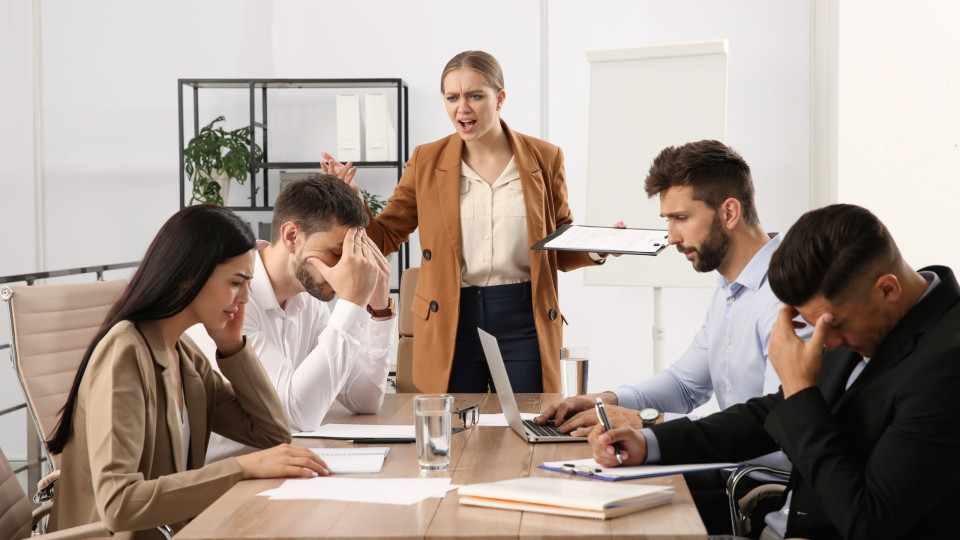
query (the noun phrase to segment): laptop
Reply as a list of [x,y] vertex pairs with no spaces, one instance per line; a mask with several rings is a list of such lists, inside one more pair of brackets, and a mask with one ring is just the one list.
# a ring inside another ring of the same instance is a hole
[[587,437],[572,437],[568,434],[561,433],[551,425],[538,425],[532,420],[521,420],[519,409],[505,367],[499,346],[496,338],[478,327],[479,336],[488,365],[504,415],[510,427],[521,437],[531,443],[554,442],[587,442]]

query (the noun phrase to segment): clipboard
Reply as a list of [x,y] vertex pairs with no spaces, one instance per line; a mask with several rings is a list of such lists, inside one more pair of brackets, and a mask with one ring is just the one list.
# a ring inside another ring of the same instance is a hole
[[[533,245],[530,250],[539,250],[566,251],[655,256],[668,246],[667,231],[658,229],[630,228],[623,229],[612,227],[565,224]],[[613,238],[621,235],[625,238]],[[624,248],[628,244],[633,248]]]
[[606,481],[613,481],[630,480],[686,473],[737,467],[738,463],[709,463],[678,465],[645,465],[609,468],[602,468],[593,459],[582,459],[560,462],[545,462],[537,467],[541,469]]

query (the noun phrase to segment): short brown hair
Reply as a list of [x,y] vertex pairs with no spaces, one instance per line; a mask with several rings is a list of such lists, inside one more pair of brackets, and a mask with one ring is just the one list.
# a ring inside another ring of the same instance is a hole
[[498,61],[491,55],[483,51],[463,51],[452,58],[446,65],[441,76],[441,93],[444,93],[444,82],[445,78],[449,72],[460,69],[471,69],[483,76],[489,86],[493,89],[496,94],[503,90],[504,86],[504,81],[501,67]]
[[274,212],[272,221],[271,242],[279,241],[281,226],[287,222],[293,222],[307,235],[321,231],[329,231],[336,225],[343,225],[351,227],[365,227],[369,221],[364,205],[357,193],[343,181],[335,176],[324,173],[315,173],[294,181],[285,187],[279,194],[274,205]]
[[759,221],[754,199],[754,188],[749,167],[740,154],[717,140],[704,140],[696,142],[691,142],[679,147],[667,147],[654,159],[645,182],[645,190],[649,198],[673,187],[692,187],[693,199],[701,201],[714,210],[720,207],[725,199],[734,198],[740,202],[742,216],[747,225],[758,225]]
[[773,292],[785,305],[802,306],[819,294],[836,306],[850,299],[858,284],[872,283],[882,274],[892,269],[902,258],[890,233],[880,220],[868,210],[858,206],[846,204],[835,204],[805,213],[789,230],[777,251],[773,254],[768,272],[768,278]]

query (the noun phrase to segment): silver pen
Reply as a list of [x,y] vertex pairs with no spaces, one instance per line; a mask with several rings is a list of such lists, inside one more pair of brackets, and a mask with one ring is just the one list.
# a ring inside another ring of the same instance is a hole
[[[597,396],[596,403],[596,409],[598,417],[605,430],[609,432],[612,428],[606,413],[604,405],[601,398]],[[619,464],[623,464],[619,447],[615,442],[613,445],[615,452],[615,456]]]

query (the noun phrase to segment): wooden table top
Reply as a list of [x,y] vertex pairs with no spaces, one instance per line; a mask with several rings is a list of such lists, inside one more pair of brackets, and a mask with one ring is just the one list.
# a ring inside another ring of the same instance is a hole
[[[590,538],[659,539],[706,539],[707,535],[682,476],[676,475],[627,482],[674,486],[677,495],[671,504],[604,521],[589,519],[459,505],[457,491],[451,491],[443,498],[432,498],[413,505],[395,505],[322,500],[272,500],[255,496],[259,492],[279,486],[283,479],[241,481],[176,535],[176,540],[199,540],[253,538],[261,539],[352,538],[432,539],[447,538],[492,539],[521,538],[577,539]],[[476,427],[453,435],[450,471],[423,473],[419,471],[415,444],[394,444],[377,478],[428,477],[449,477],[458,485],[496,481],[525,476],[562,476],[574,481],[597,481],[536,468],[544,462],[591,457],[590,446],[585,443],[551,443],[529,444],[507,427]],[[378,415],[354,415],[338,404],[334,405],[324,422],[370,424],[411,424],[413,420],[412,399],[415,394],[388,394]],[[455,394],[456,408],[480,403],[481,413],[500,413],[501,409],[496,396],[489,394]],[[520,411],[535,412],[559,399],[559,394],[517,394]],[[296,438],[294,444],[315,447],[344,447],[352,444],[340,441]],[[350,474],[343,477],[364,478],[375,476],[368,474]]]

